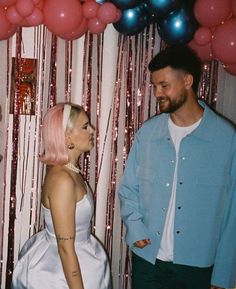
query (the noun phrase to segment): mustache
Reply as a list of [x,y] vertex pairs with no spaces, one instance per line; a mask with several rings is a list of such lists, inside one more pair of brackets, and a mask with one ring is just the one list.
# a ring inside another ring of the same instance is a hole
[[158,97],[156,97],[157,102],[159,103],[164,100],[168,99],[168,97],[160,96]]

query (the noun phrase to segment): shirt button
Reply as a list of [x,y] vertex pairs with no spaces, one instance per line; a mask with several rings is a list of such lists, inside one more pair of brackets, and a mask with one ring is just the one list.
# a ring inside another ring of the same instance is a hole
[[181,208],[181,206],[178,206],[179,211]]
[[186,157],[183,156],[182,159],[183,161],[186,160]]
[[166,207],[165,209],[163,206],[162,211],[166,211]]
[[178,183],[181,185],[184,183],[181,181]]
[[181,231],[176,231],[177,234],[181,233],[179,232]]
[[157,231],[157,234],[160,235],[162,233],[159,231]]
[[170,160],[170,164],[171,162],[172,164],[176,162],[174,160]]
[[170,183],[166,183],[166,187],[169,187],[170,185]]

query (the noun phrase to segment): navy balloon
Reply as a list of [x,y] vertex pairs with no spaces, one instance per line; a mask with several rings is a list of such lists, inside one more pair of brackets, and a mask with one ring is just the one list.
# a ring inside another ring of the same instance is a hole
[[152,10],[151,8],[147,6],[147,3],[142,4],[145,6],[146,12],[148,19],[149,20],[148,25],[150,24],[157,23],[161,18],[156,15]]
[[137,6],[143,2],[142,0],[110,0],[110,2],[111,2],[118,8],[122,10],[133,8]]
[[125,35],[135,35],[141,32],[149,22],[145,7],[142,3],[141,5],[131,9],[127,9],[123,11],[122,10],[122,15],[119,21],[113,24],[114,28],[119,32]]
[[193,37],[194,33],[197,29],[198,25],[195,19],[191,10],[184,6],[181,7],[181,8],[168,14],[165,18],[160,20],[157,24],[157,26],[158,32],[160,36],[166,43],[171,44],[180,44],[189,42]]
[[183,1],[181,0],[147,0],[146,3],[146,7],[147,9],[153,16],[161,18],[165,16],[171,12],[174,11],[180,7]]

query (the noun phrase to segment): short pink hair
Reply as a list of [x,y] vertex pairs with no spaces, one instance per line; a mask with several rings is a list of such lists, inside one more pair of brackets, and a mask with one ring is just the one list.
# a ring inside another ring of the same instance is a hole
[[[69,159],[68,153],[68,149],[66,145],[66,141],[65,132],[63,126],[63,116],[64,106],[66,103],[59,103],[53,107],[48,110],[43,119],[42,128],[42,135],[44,146],[44,154],[40,158],[41,161],[48,165],[64,165],[68,163]],[[78,116],[82,109],[80,106],[74,105],[68,103],[72,107],[70,115],[68,122],[69,123],[74,120],[70,119],[75,115]]]

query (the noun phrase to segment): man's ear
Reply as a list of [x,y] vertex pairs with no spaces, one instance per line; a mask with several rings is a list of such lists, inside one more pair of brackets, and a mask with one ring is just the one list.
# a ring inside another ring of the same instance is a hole
[[184,76],[185,88],[188,89],[192,88],[193,82],[193,76],[192,75],[188,73],[189,74],[187,74]]

